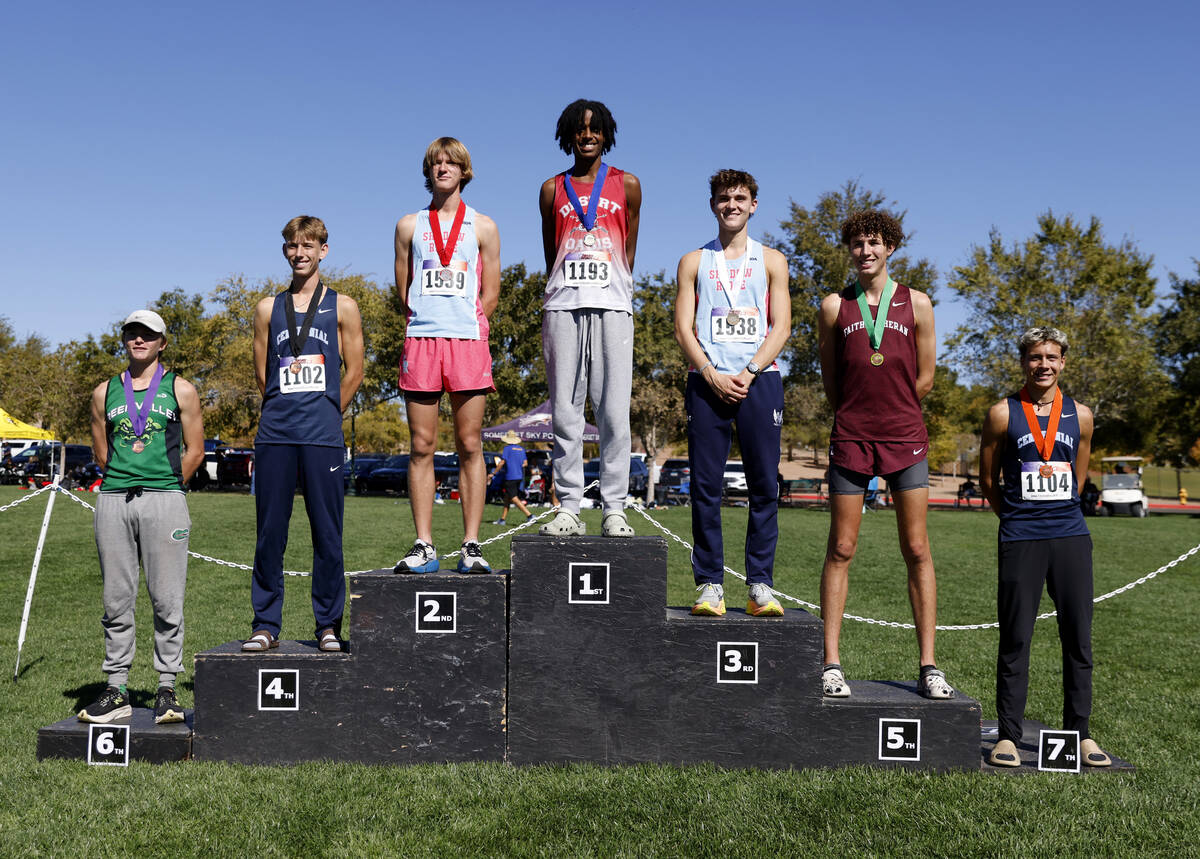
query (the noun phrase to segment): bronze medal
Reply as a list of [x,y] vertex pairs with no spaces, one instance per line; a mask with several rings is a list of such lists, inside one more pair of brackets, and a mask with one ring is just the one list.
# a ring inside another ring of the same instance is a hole
[[131,447],[131,448],[134,453],[140,453],[144,451],[145,447],[144,443],[140,440],[135,440]]
[[728,313],[725,319],[726,325],[731,327],[736,325],[739,319],[739,315],[735,309],[731,308]]
[[597,239],[592,233],[588,232],[584,236],[582,240],[583,245],[588,248],[594,248],[597,243]]
[[870,362],[872,365],[877,367],[884,363],[884,356],[879,352],[874,352],[870,357]]
[[289,368],[294,375],[298,375],[302,369],[302,362],[299,358],[295,358],[291,363]]
[[1054,470],[1052,466],[1048,464],[1044,464],[1040,466],[1039,471],[1040,476],[1044,478],[1048,478],[1052,476],[1054,472]]

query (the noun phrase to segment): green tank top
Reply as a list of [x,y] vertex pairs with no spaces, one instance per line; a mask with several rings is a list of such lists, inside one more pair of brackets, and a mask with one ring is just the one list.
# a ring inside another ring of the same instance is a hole
[[[105,399],[106,431],[108,454],[101,491],[121,491],[136,488],[182,491],[181,448],[182,431],[179,416],[179,408],[175,393],[175,374],[168,371],[163,375],[142,436],[135,436],[127,408],[121,375],[114,376],[108,383]],[[141,408],[146,391],[134,391],[135,406]]]

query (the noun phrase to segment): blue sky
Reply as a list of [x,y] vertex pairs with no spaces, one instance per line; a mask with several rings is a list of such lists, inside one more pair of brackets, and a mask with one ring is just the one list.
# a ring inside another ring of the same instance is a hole
[[[172,287],[205,294],[229,275],[284,277],[279,230],[294,213],[319,214],[331,228],[329,263],[390,282],[396,218],[427,204],[419,163],[430,139],[448,133],[468,144],[477,170],[466,199],[499,223],[503,263],[543,264],[536,201],[540,181],[569,165],[552,138],[561,107],[579,96],[606,101],[618,121],[617,145],[607,160],[640,176],[645,191],[637,272],[673,271],[680,256],[715,234],[705,180],[717,167],[747,168],[760,182],[754,233],[776,231],[790,198],[807,207],[851,177],[899,202],[915,235],[909,253],[930,258],[944,278],[995,225],[1009,242],[1029,236],[1041,211],[1100,217],[1110,241],[1128,237],[1154,258],[1161,292],[1169,270],[1190,276],[1200,249],[1195,222],[1200,192],[1196,5],[1182,3],[813,5],[801,3],[611,3],[599,15],[562,3],[342,3],[72,3],[9,4],[0,41],[0,224],[6,242],[0,308],[20,337],[36,332],[56,343],[95,334]],[[943,288],[938,313],[939,339],[964,316]]]

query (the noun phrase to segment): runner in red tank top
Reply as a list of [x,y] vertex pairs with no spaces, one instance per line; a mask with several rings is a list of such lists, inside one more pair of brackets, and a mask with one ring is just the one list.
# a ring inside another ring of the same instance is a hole
[[823,693],[831,698],[851,695],[840,664],[839,639],[848,590],[849,567],[856,550],[866,488],[875,475],[887,479],[895,504],[901,549],[907,567],[909,590],[919,649],[919,691],[928,698],[952,698],[955,693],[935,664],[936,582],[926,528],[928,496],[928,439],[919,402],[933,386],[936,343],[932,305],[927,295],[896,284],[888,275],[887,260],[905,238],[899,222],[885,212],[865,211],[851,216],[842,224],[842,243],[848,247],[857,283],[823,299],[819,316],[819,344],[824,388],[835,415],[830,454],[831,524],[821,582],[821,601],[824,630]]

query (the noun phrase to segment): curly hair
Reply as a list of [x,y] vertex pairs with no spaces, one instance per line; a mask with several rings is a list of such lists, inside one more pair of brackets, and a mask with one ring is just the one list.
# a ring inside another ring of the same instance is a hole
[[718,192],[743,187],[749,191],[752,200],[757,200],[758,184],[752,175],[745,171],[730,169],[721,169],[710,177],[710,200],[715,200]]
[[888,213],[877,210],[865,210],[854,213],[841,224],[841,243],[848,247],[855,237],[878,235],[885,244],[895,249],[901,245],[905,237],[900,222]]
[[569,155],[573,154],[573,150],[575,135],[584,123],[584,117],[587,111],[592,111],[591,128],[603,135],[604,141],[601,154],[606,153],[615,145],[617,125],[608,108],[601,102],[583,99],[578,99],[567,106],[561,113],[556,125],[555,138],[563,152]]

